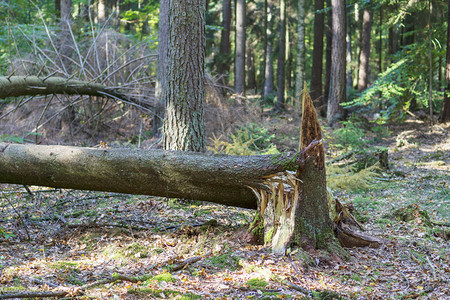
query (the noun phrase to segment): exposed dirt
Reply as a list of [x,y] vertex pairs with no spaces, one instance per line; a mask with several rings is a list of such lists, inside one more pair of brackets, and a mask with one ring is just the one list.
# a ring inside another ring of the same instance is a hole
[[[305,298],[328,299],[350,298],[359,299],[413,298],[426,299],[444,299],[450,297],[450,245],[449,241],[450,201],[450,124],[430,127],[424,123],[410,121],[401,125],[390,126],[390,134],[376,142],[389,148],[390,171],[383,172],[370,190],[356,192],[334,191],[340,200],[355,207],[354,214],[367,230],[366,234],[381,238],[386,241],[380,249],[359,248],[347,249],[350,258],[345,262],[320,251],[309,257],[295,251],[286,257],[276,257],[265,247],[246,244],[237,238],[240,228],[249,222],[253,216],[254,211],[211,204],[126,195],[49,189],[31,186],[33,195],[29,195],[22,186],[1,185],[0,227],[4,230],[0,235],[0,291],[4,293],[60,290],[64,287],[72,289],[120,274],[136,281],[119,280],[85,289],[77,298],[112,299],[185,298],[240,299]],[[263,121],[277,133],[278,144],[292,151],[298,142],[298,129],[294,118]],[[192,257],[194,262],[183,266]]]

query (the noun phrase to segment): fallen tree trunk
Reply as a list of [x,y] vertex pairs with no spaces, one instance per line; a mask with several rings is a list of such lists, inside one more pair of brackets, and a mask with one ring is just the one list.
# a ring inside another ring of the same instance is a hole
[[317,248],[326,249],[334,253],[342,251],[334,235],[336,231],[342,245],[351,246],[376,246],[380,244],[376,239],[366,242],[364,236],[356,235],[341,224],[344,216],[342,205],[327,193],[324,152],[321,141],[322,133],[315,110],[309,95],[305,93],[303,100],[303,114],[300,151],[296,153],[250,156],[207,155],[201,153],[158,150],[87,148],[60,146],[21,145],[0,143],[0,183],[6,183],[116,192],[193,199],[246,208],[257,208],[256,216],[249,230],[254,236],[258,236],[277,253],[284,254],[288,247]]
[[305,163],[308,153],[320,143],[316,142],[301,152],[275,155],[242,156],[206,155],[201,153],[160,150],[118,149],[105,149],[59,146],[49,146],[0,143],[0,182],[5,183],[46,186],[52,187],[115,192],[192,199],[212,202],[244,208],[257,208],[257,198],[249,187],[264,189],[262,178],[281,172],[288,172]]
[[53,77],[43,78],[35,76],[17,76],[1,77],[0,75],[0,98],[26,96],[47,95],[56,94],[81,95],[105,97],[114,98],[126,102],[136,104],[147,109],[152,108],[149,104],[122,93],[116,88],[110,88],[98,83],[82,81],[57,77]]

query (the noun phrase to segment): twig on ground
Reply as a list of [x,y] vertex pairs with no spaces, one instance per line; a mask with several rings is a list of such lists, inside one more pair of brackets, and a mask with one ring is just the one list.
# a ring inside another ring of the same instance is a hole
[[[0,294],[0,299],[23,298],[40,298],[55,297],[74,296],[82,294],[86,290],[93,287],[103,284],[113,283],[117,281],[126,281],[136,283],[142,280],[146,279],[145,275],[140,277],[133,277],[116,273],[109,278],[102,279],[79,287],[75,287],[69,288],[59,286],[52,291],[33,291],[8,293]],[[47,283],[35,278],[31,278],[30,280],[35,280],[36,282],[40,282]]]

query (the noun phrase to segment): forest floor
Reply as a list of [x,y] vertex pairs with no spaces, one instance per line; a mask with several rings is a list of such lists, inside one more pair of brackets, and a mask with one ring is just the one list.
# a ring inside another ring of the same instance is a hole
[[[0,231],[0,295],[28,292],[28,297],[42,296],[44,292],[68,296],[78,293],[78,299],[142,299],[159,298],[192,299],[276,299],[281,298],[350,299],[439,299],[450,298],[450,245],[449,241],[450,201],[450,124],[429,126],[422,122],[411,121],[402,124],[389,126],[389,134],[373,143],[389,149],[390,170],[380,173],[369,189],[357,191],[336,190],[335,194],[343,203],[352,203],[355,208],[354,214],[366,229],[366,234],[383,239],[383,245],[379,249],[363,248],[346,249],[349,255],[348,260],[333,260],[320,251],[308,258],[295,251],[284,257],[276,256],[263,246],[245,244],[239,238],[240,228],[251,221],[255,211],[211,204],[141,196],[30,187],[32,196],[21,186],[1,185]],[[299,135],[286,119],[284,129],[279,128],[277,136],[295,143]]]

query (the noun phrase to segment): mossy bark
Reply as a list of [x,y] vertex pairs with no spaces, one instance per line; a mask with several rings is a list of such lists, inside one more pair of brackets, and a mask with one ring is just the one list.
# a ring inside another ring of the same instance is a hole
[[[209,155],[200,153],[159,150],[146,151],[138,149],[103,149],[61,146],[23,145],[0,143],[0,183],[6,183],[47,186],[52,187],[116,192],[134,194],[142,194],[207,201],[238,207],[257,208],[257,198],[249,187],[258,188],[263,186],[263,178],[272,174],[286,171],[286,166],[302,164],[309,151],[276,155],[237,156],[221,155]],[[313,149],[314,144],[306,150]]]

